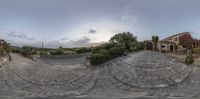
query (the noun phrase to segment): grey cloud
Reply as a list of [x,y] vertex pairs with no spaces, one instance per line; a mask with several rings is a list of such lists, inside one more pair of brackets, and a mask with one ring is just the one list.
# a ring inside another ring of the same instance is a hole
[[89,29],[88,33],[93,34],[95,34],[97,31],[93,29]]
[[69,39],[67,38],[66,36],[65,38],[61,38],[60,41],[65,41]]
[[[66,42],[60,41],[63,39],[58,40],[48,41],[49,42],[44,42],[44,47],[55,48],[57,48],[61,46],[63,47],[70,48],[75,47],[79,47],[88,46],[86,45],[90,44],[91,39],[87,37],[82,37],[84,38],[81,38],[77,40],[73,40]],[[33,44],[34,46],[41,47],[41,44],[37,43]],[[65,40],[64,37],[63,40]]]
[[22,39],[27,40],[31,40],[31,41],[36,39],[29,37],[26,35],[22,33],[17,33],[14,31],[11,32],[7,34],[9,37],[10,37]]
[[137,21],[136,15],[135,17],[133,14],[133,10],[131,6],[127,6],[125,7],[124,8],[121,12],[120,11],[119,18],[121,21],[130,21],[134,22]]
[[77,46],[84,46],[90,43],[91,39],[87,37],[84,37],[78,40],[72,41],[71,40],[70,45]]
[[44,42],[44,47],[55,48],[59,48],[57,47],[63,46],[63,43],[59,41],[55,40],[52,41]]

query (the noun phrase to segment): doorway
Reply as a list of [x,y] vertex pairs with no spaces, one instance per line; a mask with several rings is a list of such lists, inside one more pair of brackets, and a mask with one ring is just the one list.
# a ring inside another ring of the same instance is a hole
[[152,42],[147,42],[146,45],[146,50],[153,50],[153,46]]
[[170,52],[173,52],[174,50],[174,45],[170,45]]

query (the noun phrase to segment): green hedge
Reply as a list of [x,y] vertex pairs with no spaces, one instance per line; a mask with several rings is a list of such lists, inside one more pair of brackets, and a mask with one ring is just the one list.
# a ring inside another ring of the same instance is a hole
[[23,46],[22,49],[22,55],[26,57],[30,57],[33,49],[31,46]]
[[5,55],[6,51],[4,49],[0,49],[0,56],[1,56]]
[[47,51],[41,51],[40,50],[39,55],[48,55]]
[[106,59],[105,55],[97,53],[98,54],[91,54],[91,60],[90,60],[92,65],[98,65],[107,61],[107,57]]
[[11,49],[11,52],[14,53],[20,53],[23,52],[19,49]]
[[120,48],[120,44],[114,43],[106,43],[108,44],[103,44],[99,46],[94,47],[92,50],[91,58],[90,61],[91,59],[91,64],[94,65],[98,65],[110,60],[116,57],[120,56],[124,54],[125,50],[122,45]]
[[32,55],[36,55],[37,54],[37,50],[33,50],[31,53]]
[[112,56],[117,57],[121,55],[123,55],[124,51],[118,47],[112,47],[114,48],[110,48],[109,51],[109,52]]
[[84,47],[82,48],[78,48],[74,51],[77,53],[84,53],[92,51],[91,50],[91,48],[88,48]]
[[97,46],[92,49],[92,53],[99,53],[97,52],[101,49],[107,49],[107,50],[117,45],[115,44],[117,43],[107,43],[105,44],[104,44]]
[[104,55],[105,60],[110,60],[112,57],[108,50],[106,49],[101,49],[97,52],[100,54]]
[[64,54],[64,50],[62,49],[57,49],[49,52],[51,53],[49,54],[54,55],[63,55]]

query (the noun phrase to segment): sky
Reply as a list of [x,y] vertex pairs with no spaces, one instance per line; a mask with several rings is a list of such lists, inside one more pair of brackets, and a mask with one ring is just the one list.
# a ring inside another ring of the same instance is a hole
[[60,46],[67,47],[76,47],[85,46],[92,43],[107,42],[109,38],[118,33],[128,31],[132,33],[137,37],[139,41],[151,39],[151,35],[158,35],[162,39],[174,34],[182,32],[191,32],[194,38],[200,39],[200,0],[0,0],[0,39],[4,39],[10,43],[14,46],[18,46],[29,45],[39,47],[41,47],[43,42],[45,47],[50,47],[55,48]]

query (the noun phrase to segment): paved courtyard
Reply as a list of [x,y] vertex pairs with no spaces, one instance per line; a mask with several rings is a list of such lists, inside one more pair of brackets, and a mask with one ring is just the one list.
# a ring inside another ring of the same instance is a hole
[[96,67],[86,66],[84,64],[84,60],[85,56],[76,57],[72,59],[64,60],[41,59],[31,60],[23,57],[17,54],[12,54],[12,62],[10,62],[0,68],[0,96],[10,98],[15,97],[44,98],[49,97],[53,98],[55,97],[64,98],[68,97],[73,98],[129,98],[143,99],[146,98],[150,99],[163,97],[161,98],[200,98],[200,69],[194,66],[188,66],[179,62],[175,59],[163,54],[157,52],[147,51],[143,51],[141,52],[133,53],[126,56],[123,56]]

